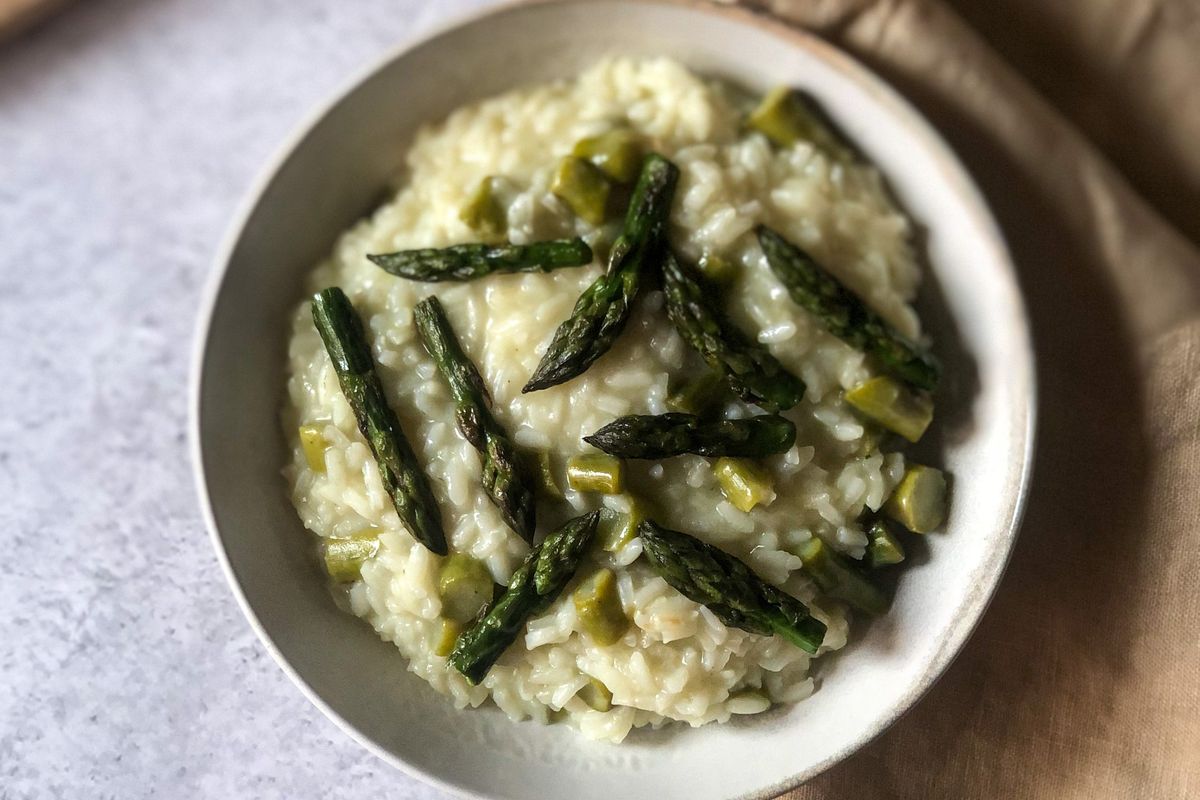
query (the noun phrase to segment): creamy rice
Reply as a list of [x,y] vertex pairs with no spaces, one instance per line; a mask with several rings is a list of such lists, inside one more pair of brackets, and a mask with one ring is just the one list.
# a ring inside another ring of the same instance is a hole
[[[839,164],[804,144],[781,150],[741,131],[742,97],[667,60],[604,60],[576,79],[515,91],[463,109],[421,131],[409,149],[406,173],[396,197],[346,233],[311,275],[309,289],[341,285],[362,315],[384,385],[441,504],[451,549],[480,558],[503,584],[528,552],[480,489],[478,455],[455,431],[450,394],[415,335],[411,310],[420,299],[436,290],[463,344],[492,391],[496,416],[520,445],[552,450],[558,461],[589,448],[580,439],[623,413],[663,413],[668,384],[700,365],[666,319],[661,292],[645,292],[626,331],[609,353],[573,382],[524,396],[520,392],[559,323],[567,317],[579,293],[599,274],[600,264],[546,274],[495,276],[468,284],[423,284],[392,277],[365,260],[367,254],[475,240],[457,213],[482,177],[506,175],[520,192],[509,213],[509,236],[515,243],[577,234],[596,244],[616,233],[577,221],[547,189],[556,162],[578,140],[624,120],[681,168],[681,178],[672,213],[671,241],[689,259],[713,252],[742,265],[729,295],[729,314],[808,384],[806,400],[785,415],[798,425],[797,446],[768,460],[779,497],[745,514],[723,499],[706,458],[687,456],[660,462],[626,462],[627,481],[649,500],[659,523],[697,536],[740,557],[764,578],[806,601],[829,627],[822,653],[845,645],[848,612],[837,602],[816,597],[794,551],[812,535],[850,555],[861,556],[867,539],[856,521],[866,508],[877,509],[904,473],[902,455],[870,453],[863,427],[841,399],[841,391],[870,377],[862,354],[829,335],[793,303],[767,267],[751,229],[762,221],[802,245],[906,335],[919,338],[918,320],[909,305],[920,277],[910,244],[910,223],[891,203],[874,168]],[[619,742],[634,727],[678,720],[697,725],[802,699],[814,690],[807,654],[781,640],[725,627],[710,611],[678,594],[644,565],[636,538],[615,555],[595,548],[588,560],[617,570],[621,599],[633,624],[617,644],[597,648],[582,633],[568,592],[528,628],[475,688],[433,652],[441,609],[436,584],[439,559],[407,535],[389,499],[303,302],[294,314],[284,426],[294,449],[286,474],[295,506],[306,527],[321,537],[345,536],[372,526],[382,529],[381,548],[347,592],[348,607],[400,650],[413,670],[461,708],[492,700],[513,718],[563,719],[591,738]],[[329,443],[324,474],[308,469],[295,431],[300,424],[318,424]],[[540,531],[597,505],[599,496],[569,492],[561,508],[539,507]],[[610,712],[594,711],[574,694],[592,678],[600,679],[614,694]],[[619,511],[624,500],[615,495],[602,500]],[[728,415],[747,413],[732,403]]]

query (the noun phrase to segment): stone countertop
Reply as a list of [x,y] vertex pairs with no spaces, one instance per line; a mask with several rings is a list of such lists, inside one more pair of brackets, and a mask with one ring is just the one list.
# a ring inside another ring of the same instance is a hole
[[287,679],[258,642],[226,586],[198,510],[186,444],[186,389],[196,310],[216,247],[251,181],[294,127],[356,74],[398,44],[490,0],[355,0],[110,0],[78,4],[0,50],[0,376],[0,487],[5,573],[0,582],[0,798],[437,798],[446,796],[378,761],[322,716]]

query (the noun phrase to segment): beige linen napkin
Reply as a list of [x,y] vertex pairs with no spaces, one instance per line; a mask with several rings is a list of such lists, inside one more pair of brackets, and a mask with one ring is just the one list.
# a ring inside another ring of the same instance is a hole
[[[947,137],[986,193],[1010,244],[1033,320],[1040,390],[1038,451],[1028,512],[1010,569],[978,631],[943,679],[906,717],[864,750],[793,793],[787,800],[858,798],[1046,798],[1200,798],[1200,507],[1200,252],[1139,195],[1086,138],[949,8],[936,0],[779,0],[765,4],[776,15],[817,32],[861,58],[907,95]],[[1007,6],[1023,6],[1027,23],[1039,11],[1061,22],[1074,9],[1092,42],[1105,40],[1091,12],[1120,27],[1122,7],[1139,32],[1111,58],[1144,76],[1163,71],[1148,94],[1174,103],[1175,118],[1151,97],[1140,98],[1147,118],[1185,127],[1193,147],[1175,176],[1141,174],[1141,185],[1162,186],[1189,174],[1200,129],[1199,104],[1170,90],[1200,84],[1200,46],[1151,53],[1144,45],[1181,35],[1154,33],[1180,4],[1103,0],[1008,0]],[[1119,107],[1105,129],[1106,145],[1117,147],[1125,134]],[[1053,50],[1024,65],[1049,72],[1061,68]],[[1094,109],[1078,99],[1065,104],[1085,124]],[[1075,93],[1116,95],[1113,89],[1080,84]],[[1159,133],[1168,154],[1181,132]]]
[[17,35],[65,3],[66,0],[0,0],[0,43],[10,37]]

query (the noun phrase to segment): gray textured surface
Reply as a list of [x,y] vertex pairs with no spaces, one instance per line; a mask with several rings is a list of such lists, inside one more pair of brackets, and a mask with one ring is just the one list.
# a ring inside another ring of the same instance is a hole
[[186,385],[194,316],[213,253],[243,194],[267,158],[313,107],[397,43],[487,0],[159,0],[91,0],[0,50],[0,371],[0,494],[5,568],[0,584],[0,798],[364,797],[433,798],[444,795],[387,767],[352,742],[303,698],[259,645],[225,586],[197,508],[185,443]]

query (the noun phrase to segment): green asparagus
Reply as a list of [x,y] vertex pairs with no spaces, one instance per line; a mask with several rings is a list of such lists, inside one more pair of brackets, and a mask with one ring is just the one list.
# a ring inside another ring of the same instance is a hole
[[483,178],[467,203],[460,211],[459,218],[466,224],[479,233],[490,242],[504,238],[507,222],[507,208],[502,199],[503,190],[507,182],[503,177],[491,175]]
[[610,348],[625,325],[632,310],[634,300],[645,279],[647,270],[656,263],[662,250],[668,217],[679,172],[673,164],[658,154],[651,153],[644,159],[640,176],[630,201],[622,234],[611,250],[607,271],[589,286],[578,299],[570,317],[558,327],[544,356],[522,392],[532,392],[565,382],[581,374]]
[[578,141],[573,150],[573,155],[587,159],[610,178],[618,183],[626,184],[631,182],[637,177],[641,162],[642,146],[640,139],[633,131],[623,128],[618,128]]
[[729,286],[737,277],[740,271],[739,264],[714,253],[704,253],[696,265],[699,271],[712,287],[723,288]]
[[358,580],[361,576],[361,568],[364,562],[377,554],[380,546],[378,529],[369,528],[346,538],[331,538],[324,541],[321,548],[323,560],[328,574],[336,583],[348,583]]
[[552,181],[550,191],[570,207],[574,214],[594,226],[602,225],[605,220],[607,204],[611,189],[611,183],[604,173],[588,160],[575,156],[567,156],[561,161]]
[[768,505],[774,501],[777,496],[771,474],[752,462],[741,459],[722,457],[713,464],[713,471],[723,494],[730,503],[740,510],[747,513],[760,504]]
[[553,457],[549,451],[543,450],[538,450],[530,453],[529,467],[537,480],[538,486],[544,495],[550,499],[559,500],[564,499],[564,493],[555,474]]
[[438,592],[442,602],[442,611],[444,616],[461,624],[475,619],[481,610],[492,600],[494,584],[491,574],[483,562],[465,553],[453,553],[442,563],[438,579]]
[[726,624],[759,634],[777,634],[809,653],[816,653],[824,637],[826,626],[811,615],[803,603],[762,580],[744,563],[721,550],[683,533],[662,528],[648,520],[640,524],[639,531],[645,554],[653,569],[671,586],[692,600],[706,606]]
[[944,473],[936,468],[911,463],[907,466],[904,476],[884,506],[884,513],[899,522],[911,532],[925,534],[933,531],[941,526],[945,519],[947,483]]
[[704,416],[711,408],[727,399],[729,387],[723,373],[714,370],[706,369],[699,374],[688,378],[681,384],[672,389],[665,401],[665,405],[670,411]]
[[879,615],[885,613],[890,603],[887,595],[841,555],[834,551],[820,539],[815,536],[804,543],[799,553],[804,569],[824,592],[830,596],[844,601],[853,607],[870,615]]
[[612,553],[618,552],[637,536],[640,523],[647,515],[644,502],[631,494],[627,494],[628,511],[617,511],[607,507],[602,509],[598,534],[601,546],[605,550]]
[[684,268],[673,253],[668,252],[663,261],[664,288],[669,316],[679,333],[704,359],[711,367],[724,373],[733,389],[742,399],[759,405],[771,411],[782,411],[793,407],[803,398],[805,387],[803,381],[788,371],[766,348],[738,330],[712,302],[711,295],[699,281]]
[[466,440],[479,451],[484,490],[499,510],[506,523],[525,540],[531,542],[534,534],[536,508],[533,488],[534,480],[522,455],[490,412],[490,396],[477,369],[462,349],[439,300],[433,295],[418,303],[414,310],[414,319],[420,338],[449,386],[455,402],[457,427]]
[[770,91],[747,118],[747,126],[764,134],[777,146],[788,147],[801,140],[811,142],[837,161],[852,163],[857,159],[854,149],[838,134],[822,108],[807,93],[781,85]]
[[473,626],[458,636],[455,646],[449,657],[449,663],[474,685],[482,681],[494,663],[515,640],[528,619],[548,609],[573,577],[583,552],[595,531],[599,514],[593,513],[572,519],[534,548],[513,575],[505,592]]
[[901,543],[883,520],[877,519],[870,526],[867,532],[869,542],[867,547],[866,560],[872,569],[876,569],[897,564],[905,560],[906,555]]
[[624,484],[622,463],[619,459],[603,454],[584,453],[573,456],[568,460],[566,471],[568,484],[572,490],[580,492],[593,492],[607,494],[617,494],[621,492]]
[[548,272],[561,268],[590,264],[594,257],[591,248],[580,238],[535,242],[524,245],[475,243],[455,245],[443,248],[429,248],[368,255],[368,259],[389,273],[412,280],[431,282],[446,281],[467,281],[493,274],[525,272]]
[[613,693],[600,681],[592,677],[588,682],[577,694],[588,706],[597,711],[606,712],[612,709]]
[[846,402],[868,420],[902,436],[910,442],[918,442],[932,421],[934,414],[933,402],[928,393],[912,389],[904,383],[886,375],[878,375],[844,392]]
[[835,335],[854,347],[874,357],[890,372],[920,389],[931,390],[937,386],[941,367],[934,358],[903,337],[857,297],[821,268],[809,254],[767,227],[759,225],[756,232],[770,268],[787,289],[793,300],[814,315]]
[[307,464],[312,471],[322,473],[326,472],[325,457],[325,452],[329,445],[323,434],[321,427],[317,425],[305,425],[298,428],[298,434],[304,456]]
[[617,642],[628,628],[629,620],[624,611],[617,585],[617,581],[614,571],[605,568],[597,571],[582,582],[572,595],[577,617],[582,628],[595,643],[601,646],[608,646]]
[[644,459],[658,459],[690,453],[708,457],[738,457],[759,458],[785,451],[795,443],[796,429],[791,421],[776,415],[764,415],[742,419],[707,421],[698,416],[680,413],[667,413],[660,415],[630,415],[621,417],[606,425],[583,440],[603,451],[621,458]]
[[435,554],[446,555],[447,548],[439,510],[427,480],[402,430],[395,414],[388,404],[379,378],[376,373],[360,319],[346,295],[336,286],[317,293],[311,303],[314,322],[333,363],[343,393],[354,412],[360,431],[372,450],[383,482],[404,525],[415,538]]

